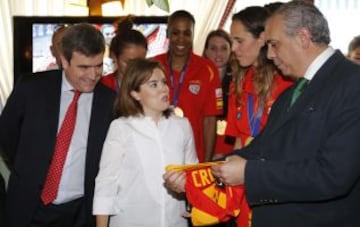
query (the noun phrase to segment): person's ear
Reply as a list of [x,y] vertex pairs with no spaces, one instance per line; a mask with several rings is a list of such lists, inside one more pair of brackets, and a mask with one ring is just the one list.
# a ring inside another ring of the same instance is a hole
[[67,60],[63,54],[60,54],[60,57],[61,65],[63,69],[67,69],[69,67],[70,63],[68,60],[67,62]]
[[55,49],[53,45],[51,45],[50,48],[49,48],[51,53],[53,57],[57,57],[55,55],[55,50],[53,49]]
[[300,28],[298,32],[297,31],[297,36],[300,43],[301,43],[302,47],[306,48],[309,47],[312,41],[311,40],[312,36],[310,32],[307,28]]
[[140,97],[139,93],[133,90],[130,92],[131,98],[132,96],[135,100],[140,101]]
[[258,41],[260,42],[261,46],[262,47],[266,45],[265,32],[261,32],[259,36]]

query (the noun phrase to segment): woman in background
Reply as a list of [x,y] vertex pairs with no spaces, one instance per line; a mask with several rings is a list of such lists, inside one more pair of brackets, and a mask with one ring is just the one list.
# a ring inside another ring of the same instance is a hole
[[350,60],[358,64],[360,64],[360,35],[354,37],[349,44],[348,49],[348,55],[347,55]]
[[122,81],[120,92],[115,103],[115,110],[118,118],[112,122],[104,145],[100,165],[100,169],[96,181],[93,209],[93,213],[97,216],[97,227],[108,227],[131,226],[187,227],[187,220],[181,216],[185,211],[185,200],[165,189],[161,175],[165,173],[165,167],[170,164],[185,164],[198,162],[196,154],[192,131],[189,121],[185,118],[178,117],[170,114],[169,90],[166,79],[165,72],[158,62],[142,59],[137,59],[129,62]]
[[271,107],[278,96],[293,83],[279,74],[272,61],[268,60],[266,56],[267,52],[267,48],[264,36],[264,30],[265,22],[269,15],[269,13],[265,8],[258,6],[248,7],[233,15],[231,27],[232,49],[238,63],[233,70],[234,82],[231,87],[231,91],[229,99],[228,122],[226,130],[226,134],[236,137],[235,149],[238,149],[248,144],[254,137],[258,135],[266,124]]
[[211,61],[193,53],[193,43],[195,24],[195,17],[187,11],[179,10],[171,14],[168,19],[167,33],[169,41],[169,48],[167,53],[161,54],[154,57],[157,60],[162,63],[167,72],[167,76],[169,84],[171,103],[173,105],[175,113],[179,116],[184,116],[188,118],[192,126],[198,158],[200,162],[211,161],[215,145],[216,137],[216,117],[222,113],[222,101],[221,86],[217,68]]
[[[266,58],[267,48],[264,35],[265,23],[270,14],[264,7],[256,6],[252,6],[244,9],[233,15],[231,26],[232,50],[237,60],[238,64],[233,69],[234,82],[231,86],[231,90],[229,99],[228,122],[226,129],[226,135],[236,136],[235,149],[241,148],[249,144],[253,138],[259,134],[266,124],[271,107],[278,96],[287,88],[292,85],[293,82],[286,79],[279,74],[273,63],[273,62]],[[242,211],[238,218],[238,226],[244,227],[249,225],[251,221],[251,213],[246,201],[244,201]]]
[[133,29],[133,23],[130,16],[122,20],[118,24],[117,34],[112,39],[110,45],[110,56],[115,64],[116,71],[112,73],[103,77],[101,82],[117,92],[119,92],[120,84],[128,61],[132,59],[139,58],[145,58],[146,56],[148,44],[146,38],[140,31]]
[[221,29],[210,31],[207,37],[205,42],[205,46],[203,56],[211,60],[215,64],[219,71],[219,74],[222,87],[223,107],[223,114],[217,117],[217,133],[216,142],[215,146],[213,159],[217,159],[221,158],[226,154],[233,150],[234,142],[234,137],[224,135],[227,122],[226,123],[228,108],[228,97],[230,84],[232,80],[231,65],[230,66],[231,50],[231,39],[228,33]]

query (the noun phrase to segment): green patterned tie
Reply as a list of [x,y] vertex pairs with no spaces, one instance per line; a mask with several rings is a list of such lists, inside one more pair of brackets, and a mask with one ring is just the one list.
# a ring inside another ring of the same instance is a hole
[[292,97],[290,106],[292,106],[296,101],[299,96],[300,96],[304,89],[307,84],[308,80],[304,78],[299,78],[296,83],[297,83],[296,88],[294,90]]

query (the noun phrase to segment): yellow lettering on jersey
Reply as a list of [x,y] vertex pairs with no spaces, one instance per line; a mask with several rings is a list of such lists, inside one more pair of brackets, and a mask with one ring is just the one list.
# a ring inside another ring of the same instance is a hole
[[195,188],[196,187],[202,187],[208,185],[210,185],[213,181],[214,183],[214,178],[211,173],[211,169],[209,168],[207,169],[202,169],[195,171],[192,172],[192,176]]

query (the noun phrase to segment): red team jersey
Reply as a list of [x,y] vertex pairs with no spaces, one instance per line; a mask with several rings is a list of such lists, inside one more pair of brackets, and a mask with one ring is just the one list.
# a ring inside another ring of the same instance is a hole
[[[204,162],[204,147],[203,124],[204,116],[215,116],[221,114],[223,105],[222,98],[222,92],[220,80],[217,68],[214,65],[211,61],[192,53],[190,56],[185,72],[183,82],[180,89],[177,106],[183,110],[184,116],[188,118],[192,127],[194,135],[197,154],[200,162]],[[167,72],[167,79],[170,91],[170,98],[172,105],[174,98],[174,88],[178,89],[180,75],[181,71],[173,71],[174,83],[173,88],[171,85],[170,70],[168,62],[168,55],[167,53],[156,56],[155,59],[159,61],[163,65]]]
[[166,166],[166,171],[174,170],[175,171],[184,171],[186,174],[185,190],[187,199],[191,206],[191,219],[193,226],[213,225],[218,223],[227,221],[234,217],[237,217],[242,211],[245,196],[244,195],[244,187],[239,185],[235,186],[220,184],[215,179],[211,171],[211,166],[218,164],[220,162],[205,162],[205,163],[181,165],[170,165]]
[[[286,89],[293,84],[293,81],[287,79],[279,75],[276,75],[273,82],[273,88],[269,98],[266,102],[263,110],[260,119],[259,131],[254,135],[254,131],[251,126],[251,122],[249,116],[251,112],[256,113],[256,109],[258,101],[258,97],[255,93],[252,81],[253,79],[253,68],[250,68],[246,74],[243,85],[243,92],[240,98],[241,107],[237,107],[236,100],[236,96],[233,91],[234,89],[234,85],[233,83],[230,89],[232,90],[229,97],[228,114],[227,125],[225,134],[236,137],[240,139],[243,146],[248,144],[252,137],[256,136],[264,127],[267,121],[272,105],[279,95]],[[252,111],[249,112],[249,100],[251,97],[253,100]]]
[[101,78],[101,82],[108,87],[115,91],[117,91],[117,86],[116,82],[115,73],[111,73],[111,74],[104,76]]

